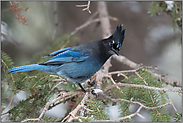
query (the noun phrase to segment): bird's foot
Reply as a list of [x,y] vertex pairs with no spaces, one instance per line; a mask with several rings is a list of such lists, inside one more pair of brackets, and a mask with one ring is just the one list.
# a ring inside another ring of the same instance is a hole
[[89,86],[90,87],[94,86],[95,82],[95,80],[91,81],[93,82],[89,81],[87,83]]
[[93,89],[91,92],[92,94],[96,96],[96,99],[98,97],[98,93],[103,93],[103,91],[99,89]]

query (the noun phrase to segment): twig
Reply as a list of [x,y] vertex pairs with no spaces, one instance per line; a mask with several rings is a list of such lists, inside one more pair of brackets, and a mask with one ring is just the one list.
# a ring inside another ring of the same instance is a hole
[[[112,77],[110,76],[104,76],[110,78],[113,84],[115,85],[116,83]],[[118,87],[120,86],[116,86],[117,89],[123,94],[124,94],[123,91]]]
[[98,17],[97,19],[93,19],[89,21],[88,21],[80,26],[78,27],[72,32],[71,33],[70,35],[72,36],[73,35],[77,32],[90,24],[95,22],[99,22],[99,21]]
[[170,98],[169,99],[168,95],[166,95],[167,99],[171,102],[172,102],[171,104],[177,115],[180,115],[176,112],[178,112],[176,108]]
[[[94,19],[90,19],[86,22],[78,27],[76,27],[74,31],[70,33],[70,37],[71,36],[75,34],[80,30],[91,24],[96,22],[100,22],[100,19],[98,18]],[[113,17],[109,16],[108,18],[112,20],[114,20],[115,17]]]
[[107,92],[106,91],[117,86],[122,86],[133,87],[144,88],[148,89],[161,91],[170,92],[177,92],[182,93],[182,89],[171,89],[161,88],[148,86],[142,85],[131,84],[121,83],[119,81],[119,83],[111,85],[111,86],[106,87],[103,91],[103,92]]
[[104,94],[102,94],[104,98],[108,99],[113,102],[125,102],[133,104],[139,104],[137,105],[141,106],[146,109],[151,110],[152,110],[164,107],[172,103],[173,102],[169,102],[165,104],[155,107],[148,107],[139,102],[135,101],[132,101],[124,99],[114,99]]
[[[5,61],[1,59],[1,60],[6,67],[8,69],[9,69],[8,65],[4,62]],[[11,72],[10,74],[13,81],[14,82],[15,82],[13,76]]]
[[[140,67],[140,64],[138,64],[132,61],[125,57],[120,55],[120,56],[113,55],[113,57],[111,57],[118,61],[130,67],[130,68],[137,69]],[[152,70],[146,70],[155,76],[158,80],[159,81],[165,81],[166,83],[167,84],[168,84],[174,87],[182,87],[182,83],[177,81],[174,81],[164,77],[161,76],[163,75],[160,75],[151,71]]]
[[91,112],[95,111],[90,109],[89,109],[85,106],[83,106],[83,109],[87,110]]
[[[5,108],[3,111],[5,111],[12,103],[14,99],[14,94],[12,94],[12,97],[9,103]],[[3,113],[1,113],[1,116],[6,114],[9,113],[9,109],[7,112]]]
[[78,117],[73,118],[73,120],[77,119],[76,120],[78,119],[81,123],[82,122],[81,118],[86,119],[88,119],[88,117],[76,116]]
[[141,109],[144,108],[150,110],[152,110],[162,108],[172,103],[172,102],[167,103],[156,107],[149,107],[145,106],[139,102],[126,100],[124,99],[113,99],[108,96],[107,97],[104,93],[103,95],[104,97],[111,100],[113,102],[120,102],[118,101],[123,102],[128,102],[126,103],[136,104],[140,105],[140,106],[136,112],[127,116],[116,119],[108,120],[100,120],[90,121],[93,122],[116,122],[122,120],[130,118],[128,119],[130,119],[135,116],[137,115],[142,118],[144,119],[145,117],[140,114]]
[[85,5],[76,5],[76,7],[87,7],[82,10],[85,11],[87,10],[91,15],[91,12],[89,8],[90,8],[90,1],[87,1],[89,2]]
[[138,72],[135,72],[135,73],[138,77],[142,79],[146,86],[147,85],[148,85],[146,81],[142,78]]
[[27,119],[20,122],[26,122],[31,120],[35,121],[34,120],[40,121],[41,120],[48,109],[50,105],[55,103],[56,102],[61,100],[62,98],[64,102],[65,98],[66,100],[68,95],[70,99],[71,96],[74,96],[80,93],[82,93],[82,91],[70,91],[72,92],[68,92],[64,94],[63,94],[57,98],[49,102],[47,102],[44,108],[39,116],[39,118],[33,119]]
[[27,119],[20,122],[34,121],[40,121],[40,119],[38,118],[34,118],[36,119]]
[[64,80],[60,82],[53,87],[44,98],[43,101],[47,98],[50,93],[59,85],[64,82],[65,82],[67,81],[63,81],[66,79],[62,79]]
[[[12,97],[9,103],[4,110],[8,108],[12,103],[14,98],[14,94],[13,92]],[[5,61],[1,59],[1,63],[2,61],[3,63],[6,67],[8,69],[9,69],[8,65],[4,62]],[[14,78],[12,74],[13,73],[10,73],[13,83],[15,83]],[[16,88],[15,85],[14,88]],[[5,112],[5,114],[6,114],[6,113]]]
[[135,116],[138,115],[139,116],[140,115],[141,119],[143,117],[144,118],[146,117],[144,117],[138,113],[140,113],[140,112],[142,108],[142,106],[140,106],[136,112],[127,116],[116,119],[112,120],[100,120],[90,121],[93,122],[116,122],[121,120],[130,119]]
[[126,73],[135,72],[139,71],[139,70],[144,68],[145,69],[155,68],[156,67],[148,66],[141,66],[141,64],[137,65],[140,67],[135,68],[132,70],[128,70],[116,71],[110,72],[107,74],[111,75],[116,74]]
[[[89,95],[87,91],[84,97],[80,103],[73,111],[68,114],[71,115],[68,119],[67,122],[71,122],[74,118],[73,115],[74,117],[77,113],[77,112],[81,110],[81,108],[83,108],[85,103],[88,98],[88,94]],[[62,122],[63,122],[63,121],[62,120]]]

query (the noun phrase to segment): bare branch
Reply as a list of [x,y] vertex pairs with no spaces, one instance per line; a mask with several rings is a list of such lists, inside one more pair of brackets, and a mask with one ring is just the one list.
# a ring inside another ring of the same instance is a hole
[[78,31],[91,24],[91,23],[98,22],[99,22],[99,21],[98,17],[97,19],[93,19],[89,21],[88,21],[80,26],[78,27],[72,32],[71,33],[70,35],[72,36],[73,35]]
[[[103,36],[103,38],[109,37],[111,35],[110,26],[110,21],[108,17],[109,16],[108,14],[107,7],[105,1],[100,1],[96,4],[98,4],[99,20],[100,18],[102,32]],[[97,73],[96,80],[98,81],[102,81],[103,78],[105,74],[107,74],[109,71],[109,69],[111,65],[111,58],[109,58],[105,63],[102,68],[103,69],[100,69]],[[101,89],[101,84],[99,84],[97,85],[98,89]]]
[[[104,76],[110,78],[114,86],[116,83],[112,77],[110,76]],[[120,86],[116,86],[117,89],[123,94],[124,94],[123,91],[118,87]]]
[[[85,104],[87,99],[88,99],[88,95],[89,95],[87,91],[84,97],[80,103],[73,111],[68,114],[71,115],[67,121],[68,122],[72,122],[70,121],[74,120],[75,116],[77,113],[77,112],[81,110],[81,108],[85,107],[84,104]],[[62,120],[62,122],[63,122],[63,121]]]
[[[71,32],[70,36],[71,36],[75,34],[80,30],[86,27],[91,24],[96,22],[100,22],[100,19],[99,18],[93,19],[90,18],[88,21],[78,27],[77,26],[73,32]],[[116,17],[113,17],[109,16],[108,18],[112,20],[116,21],[115,18]]]
[[121,55],[120,56],[114,55],[113,54],[112,58],[118,61],[119,62],[120,62],[130,67],[130,68],[134,68],[135,69],[140,67],[140,64],[138,64]]
[[88,119],[88,117],[87,117],[78,116],[72,119],[75,120],[75,119],[80,121],[81,122],[82,122],[81,118],[86,119]]
[[89,2],[85,5],[76,5],[76,7],[87,7],[82,10],[85,11],[87,10],[91,15],[91,12],[89,8],[90,8],[90,1],[87,1]]
[[40,119],[38,118],[34,118],[36,119],[27,119],[20,122],[34,121],[40,121]]

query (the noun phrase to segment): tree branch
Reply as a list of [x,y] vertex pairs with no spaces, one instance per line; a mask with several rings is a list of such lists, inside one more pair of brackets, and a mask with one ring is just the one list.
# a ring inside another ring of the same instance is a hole
[[91,12],[89,8],[90,8],[90,1],[87,1],[89,2],[85,5],[75,5],[78,7],[87,7],[82,10],[85,11],[87,10],[91,15]]
[[51,104],[53,104],[58,101],[62,101],[61,100],[63,101],[69,99],[67,98],[71,98],[71,97],[76,95],[80,93],[84,93],[81,91],[70,91],[72,92],[68,92],[64,94],[63,94],[57,98],[49,102],[47,102],[44,108],[39,116],[39,118],[31,119],[27,119],[20,122],[24,122],[31,121],[31,120],[34,121],[37,120],[35,121],[40,121],[43,117],[46,112]]
[[[110,20],[109,22],[107,7],[105,1],[101,1],[97,3],[98,5],[99,18],[101,23],[102,32],[103,36],[103,38],[109,37],[111,35],[110,26]],[[105,74],[107,74],[111,65],[111,58],[109,58],[103,66],[102,69],[101,69],[97,72],[96,81],[98,81],[97,86],[98,89],[101,89],[101,82],[99,84],[99,81],[102,81],[103,78]]]
[[[66,82],[66,80],[64,79],[62,79],[61,82],[60,82],[53,87],[44,98],[43,101],[47,98],[50,93],[59,85],[64,82]],[[53,79],[52,81],[54,81]]]
[[139,102],[133,101],[122,99],[114,99],[104,94],[102,94],[104,98],[105,97],[107,99],[108,99],[113,102],[125,102],[133,104],[138,104],[140,106],[136,112],[127,116],[116,119],[108,120],[100,120],[90,121],[93,122],[117,122],[121,120],[128,119],[129,118],[130,119],[135,116],[137,115],[142,118],[144,119],[145,117],[140,114],[141,109],[144,108],[148,110],[152,110],[162,108],[172,103],[172,102],[167,103],[156,107],[148,107]]
[[131,84],[121,83],[119,81],[119,83],[111,85],[111,86],[106,87],[103,91],[103,92],[107,92],[106,91],[117,86],[122,86],[133,87],[144,88],[148,89],[161,91],[170,92],[177,92],[182,93],[182,89],[171,89],[161,88],[148,86],[142,85]]
[[[86,107],[84,105],[87,99],[88,99],[88,95],[89,95],[87,91],[84,97],[80,103],[73,111],[68,114],[71,115],[68,119],[67,122],[70,122],[74,120],[77,113],[77,112],[81,110],[81,108]],[[64,120],[61,122],[65,121],[65,117]]]
[[[153,72],[154,71],[148,70],[147,71],[154,75],[154,78],[155,76],[158,80],[159,81],[165,81],[166,83],[167,84],[168,84],[174,87],[182,87],[182,83],[177,81],[174,81],[164,77],[164,76],[161,75]],[[113,55],[113,57],[111,58],[113,58],[119,62],[120,62],[130,67],[130,68],[137,69],[140,67],[140,64],[138,64],[132,61],[125,57],[120,55],[120,56]]]

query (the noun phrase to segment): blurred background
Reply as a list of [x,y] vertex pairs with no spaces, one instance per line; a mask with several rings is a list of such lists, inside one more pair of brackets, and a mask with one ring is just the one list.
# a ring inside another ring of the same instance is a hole
[[[180,28],[172,26],[172,18],[169,14],[162,12],[153,16],[148,12],[152,6],[152,2],[106,2],[109,15],[118,19],[118,21],[110,21],[111,25],[111,32],[113,33],[117,25],[122,24],[126,31],[126,35],[120,54],[137,63],[150,66],[155,66],[159,69],[158,73],[168,74],[167,77],[176,81],[181,81],[182,74],[181,67],[181,32]],[[18,2],[25,9],[21,11],[21,15],[27,19],[24,24],[17,19],[17,15],[11,11],[11,2],[1,2],[1,50],[9,55],[13,60],[15,66],[27,64],[37,52],[41,52],[54,41],[52,38],[54,34],[54,30],[56,30],[55,39],[62,37],[64,34],[68,34],[87,21],[97,10],[97,2],[92,1],[90,6],[91,14],[86,11],[82,11],[83,8],[76,7],[76,5],[80,5],[87,4],[87,2]],[[102,33],[99,23],[93,23],[74,34],[79,38],[79,41],[69,43],[69,46],[74,46],[97,40],[102,39]],[[64,117],[64,111],[67,110],[68,103],[59,105],[61,107],[54,108],[46,113],[49,115],[54,115],[60,117]],[[169,93],[170,98],[173,102],[177,110],[180,112],[182,108],[181,97],[175,93]],[[124,65],[112,60],[112,67],[109,71],[131,69]],[[118,105],[115,106],[110,106],[108,110],[111,118],[118,118]],[[141,114],[147,118],[144,120],[138,117],[134,117],[134,121],[148,121],[148,116],[146,111],[142,109]],[[24,93],[18,93],[15,99],[18,101],[25,98]],[[167,107],[170,114],[174,111],[171,105]],[[58,19],[55,19],[54,8],[57,8],[57,15]],[[132,107],[132,113],[137,109]],[[54,25],[56,20],[58,20],[58,24]],[[58,114],[55,110],[59,111]],[[169,85],[167,88],[171,88]]]

